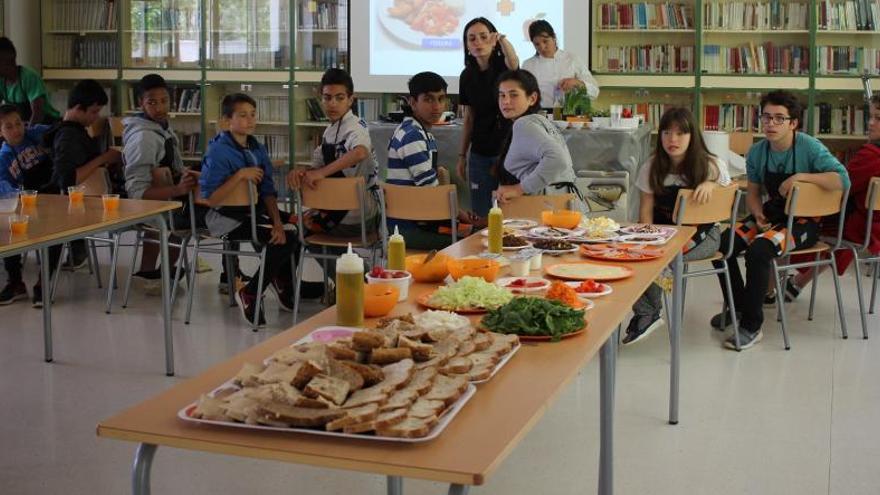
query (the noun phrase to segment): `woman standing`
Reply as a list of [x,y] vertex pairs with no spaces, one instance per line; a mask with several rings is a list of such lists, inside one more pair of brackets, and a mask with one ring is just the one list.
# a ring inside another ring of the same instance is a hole
[[497,94],[498,106],[504,118],[512,122],[511,134],[505,144],[499,163],[504,167],[505,177],[516,184],[499,185],[496,195],[501,203],[524,194],[558,194],[572,192],[579,196],[574,184],[575,176],[571,157],[561,133],[550,120],[539,114],[541,95],[537,80],[531,73],[525,70],[511,70],[499,76]]
[[519,67],[519,60],[511,43],[495,27],[489,20],[480,17],[469,21],[464,30],[463,41],[465,49],[465,68],[460,75],[460,103],[464,122],[459,156],[456,170],[459,176],[467,181],[470,187],[471,208],[476,215],[485,217],[490,207],[492,195],[498,184],[497,178],[492,176],[491,170],[497,160],[501,143],[508,131],[509,125],[501,115],[497,104],[496,80],[502,72]]
[[546,20],[537,20],[529,25],[529,37],[536,50],[536,54],[523,63],[523,68],[534,74],[538,81],[542,96],[541,107],[551,109],[564,94],[575,87],[585,87],[588,95],[591,99],[597,98],[599,93],[598,83],[584,64],[575,55],[558,48],[556,35],[552,26]]

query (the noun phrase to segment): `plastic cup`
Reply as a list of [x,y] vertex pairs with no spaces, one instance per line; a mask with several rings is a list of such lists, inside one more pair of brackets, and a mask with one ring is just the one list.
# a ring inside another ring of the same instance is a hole
[[37,196],[38,192],[35,190],[22,190],[20,193],[20,201],[23,208],[32,208],[36,206],[37,200]]
[[23,235],[27,233],[29,217],[28,215],[10,215],[9,218],[9,225],[10,231],[12,235]]
[[81,206],[84,204],[85,186],[69,186],[68,189],[69,203],[73,206]]
[[102,200],[103,206],[105,211],[116,211],[119,209],[120,199],[119,194],[102,194]]

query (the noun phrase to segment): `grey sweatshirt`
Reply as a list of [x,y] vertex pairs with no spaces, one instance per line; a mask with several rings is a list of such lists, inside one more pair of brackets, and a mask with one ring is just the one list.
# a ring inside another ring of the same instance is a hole
[[126,189],[129,198],[142,199],[144,192],[152,186],[152,170],[160,166],[166,154],[166,140],[171,139],[173,144],[173,156],[170,162],[172,173],[175,177],[181,174],[183,170],[183,165],[176,136],[170,128],[163,128],[160,124],[141,115],[137,115],[125,119],[123,123],[124,127],[123,136],[123,157]]
[[503,165],[505,169],[519,180],[524,191],[530,195],[541,194],[548,185],[560,182],[574,182],[575,178],[571,156],[561,133],[549,119],[536,113],[519,117],[513,124],[511,143]]

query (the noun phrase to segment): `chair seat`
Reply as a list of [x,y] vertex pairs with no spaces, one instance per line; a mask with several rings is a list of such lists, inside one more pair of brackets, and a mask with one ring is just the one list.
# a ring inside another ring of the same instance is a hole
[[724,258],[724,257],[723,253],[716,251],[714,254],[706,258],[698,259],[685,262],[685,264],[701,262],[709,262],[719,260]]
[[366,235],[367,243],[363,244],[360,236],[341,237],[322,233],[310,235],[304,239],[307,245],[313,245],[333,247],[346,247],[350,242],[353,247],[368,247],[377,243],[379,238],[377,233],[373,232]]
[[821,252],[826,252],[831,250],[831,246],[825,242],[819,241],[812,247],[792,251],[787,254],[792,255],[809,254]]

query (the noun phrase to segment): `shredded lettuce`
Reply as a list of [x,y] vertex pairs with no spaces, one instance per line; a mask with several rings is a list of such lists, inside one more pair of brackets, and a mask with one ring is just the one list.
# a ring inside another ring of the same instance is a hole
[[471,308],[481,308],[492,309],[504,305],[513,298],[513,294],[509,291],[485,280],[477,277],[466,276],[451,284],[438,288],[429,299],[429,303],[433,306],[446,309],[457,310]]

